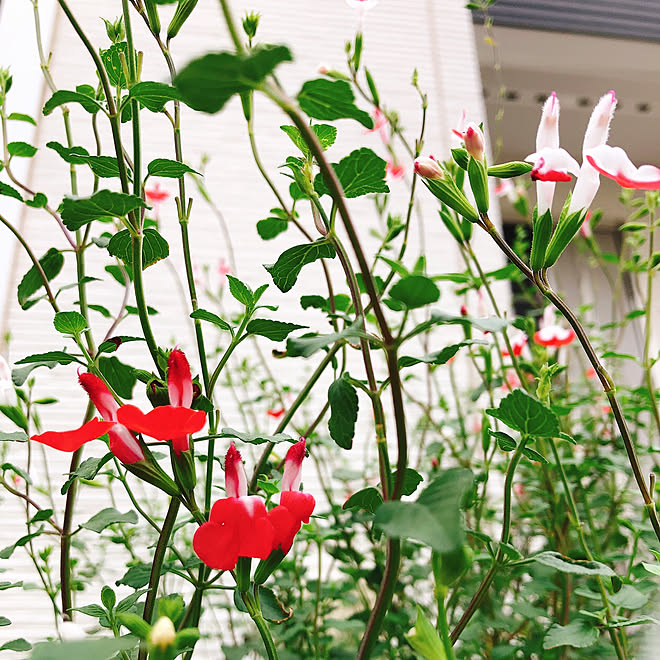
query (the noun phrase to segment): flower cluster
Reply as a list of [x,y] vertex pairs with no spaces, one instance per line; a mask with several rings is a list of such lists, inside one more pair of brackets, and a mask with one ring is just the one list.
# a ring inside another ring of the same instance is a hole
[[305,440],[301,439],[289,449],[286,456],[280,504],[268,511],[262,498],[255,495],[248,495],[247,481],[240,454],[232,441],[225,458],[225,481],[227,497],[219,500],[213,506],[209,520],[198,528],[193,539],[193,548],[202,561],[211,568],[221,570],[234,570],[240,556],[266,560],[271,553],[279,550],[285,555],[292,546],[293,540],[303,523],[308,523],[315,506],[313,495],[299,491],[302,463],[305,453]]
[[32,436],[31,440],[40,442],[61,451],[74,452],[85,443],[108,434],[110,450],[123,464],[130,465],[146,460],[145,453],[135,434],[141,433],[157,440],[172,441],[175,454],[189,449],[189,435],[202,429],[205,423],[205,415],[203,411],[192,410],[192,380],[189,365],[182,351],[174,349],[168,358],[168,391],[171,405],[159,406],[145,415],[137,407],[130,405],[119,405],[101,378],[91,373],[79,373],[79,381],[105,422],[95,418],[75,430],[61,431],[51,431]]

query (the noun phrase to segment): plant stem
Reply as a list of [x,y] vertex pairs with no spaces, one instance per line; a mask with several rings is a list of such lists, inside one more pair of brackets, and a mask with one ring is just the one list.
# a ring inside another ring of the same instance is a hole
[[254,585],[254,596],[249,592],[241,593],[241,596],[248,610],[248,611],[258,630],[262,639],[267,654],[268,660],[278,660],[278,654],[267,624],[262,614],[258,595],[259,585]]
[[[165,555],[176,520],[181,501],[174,496],[170,501],[169,507],[161,530],[154,554],[149,582],[149,590],[145,602],[143,614],[143,618],[146,623],[151,624],[153,616],[154,607],[157,597],[158,587],[163,563]],[[141,646],[137,660],[146,660],[147,654],[147,650],[146,646]]]

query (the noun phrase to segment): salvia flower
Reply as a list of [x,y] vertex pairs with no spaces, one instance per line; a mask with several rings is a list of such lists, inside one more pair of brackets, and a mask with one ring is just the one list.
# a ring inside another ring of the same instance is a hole
[[206,418],[204,411],[191,409],[193,394],[193,387],[190,368],[184,353],[178,349],[174,349],[168,359],[168,391],[170,404],[157,407],[145,414],[134,405],[122,405],[118,411],[118,421],[133,430],[160,441],[171,441],[176,456],[189,449],[189,435],[198,431],[204,426]]
[[600,184],[600,179],[598,171],[590,162],[587,157],[587,153],[594,148],[605,145],[608,138],[610,124],[617,104],[617,100],[614,91],[610,91],[603,95],[595,107],[588,123],[583,142],[582,156],[583,160],[576,184],[573,190],[568,212],[569,214],[582,209],[589,207],[597,192]]
[[614,180],[623,187],[644,190],[655,190],[660,189],[660,168],[650,165],[644,165],[637,167],[631,162],[627,154],[622,148],[605,145],[601,145],[586,151],[586,160],[594,167],[596,171]]
[[572,328],[567,329],[554,323],[554,311],[552,307],[548,306],[545,310],[541,322],[541,327],[534,335],[534,341],[538,344],[547,347],[553,347],[557,348],[572,343],[577,336]]
[[[526,334],[522,332],[518,332],[517,334],[512,337],[510,341],[512,350],[515,357],[519,357],[522,353],[524,349],[528,342],[528,338]],[[506,347],[502,349],[502,355],[507,358],[510,355],[508,350]]]
[[259,496],[247,496],[247,481],[240,454],[232,441],[225,458],[225,480],[227,497],[216,501],[211,511],[209,521],[200,526],[193,537],[193,548],[203,563],[212,568],[220,570],[233,570],[238,562],[239,557],[267,558],[272,551],[275,531],[267,513],[264,502]]
[[459,129],[453,129],[453,133],[463,140],[466,150],[470,156],[482,162],[484,161],[485,149],[485,140],[484,135],[480,127],[475,123],[471,122],[466,126],[465,130]]
[[414,161],[414,171],[419,175],[425,178],[439,180],[444,178],[444,174],[442,169],[434,157],[432,155],[428,157],[420,157]]
[[402,163],[391,160],[386,163],[386,178],[391,181],[400,180],[404,178],[405,174],[405,169]]
[[389,144],[390,139],[388,131],[388,121],[387,117],[379,107],[375,107],[371,115],[373,122],[373,127],[370,129],[366,129],[366,133],[378,132],[382,142],[386,145]]

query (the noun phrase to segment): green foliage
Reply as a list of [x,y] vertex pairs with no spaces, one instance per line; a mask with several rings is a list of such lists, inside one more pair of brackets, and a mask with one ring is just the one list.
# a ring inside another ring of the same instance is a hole
[[488,414],[500,420],[513,429],[527,435],[546,437],[557,437],[560,431],[557,416],[548,408],[522,390],[518,389],[512,392],[501,401],[497,409],[486,409]]
[[353,385],[345,378],[340,378],[333,382],[328,389],[328,398],[331,414],[328,424],[329,433],[338,446],[344,449],[351,449],[359,407],[357,393]]
[[99,533],[111,525],[118,523],[128,524],[136,524],[138,521],[137,514],[133,511],[129,511],[123,514],[111,507],[102,510],[93,516],[86,522],[81,524],[81,527]]
[[53,323],[55,328],[59,333],[75,337],[79,337],[87,328],[87,321],[80,313],[73,311],[71,312],[60,312],[55,315]]
[[253,319],[247,324],[246,333],[265,337],[273,341],[283,341],[293,331],[307,327],[293,323],[289,323],[267,319]]
[[65,197],[61,206],[61,214],[63,222],[68,229],[73,231],[82,227],[94,220],[110,217],[123,218],[136,209],[146,207],[146,203],[140,198],[134,195],[114,192],[107,190],[101,190],[86,198]]
[[43,115],[49,115],[56,108],[65,104],[75,103],[80,105],[89,113],[94,114],[100,110],[101,106],[92,98],[88,95],[83,93],[64,90],[57,90],[45,104],[43,108]]
[[151,176],[156,176],[170,178],[180,178],[186,173],[200,174],[193,169],[183,163],[163,158],[159,158],[151,161],[148,165],[148,174]]
[[419,604],[417,607],[417,617],[414,632],[407,636],[407,640],[419,656],[427,660],[446,660],[447,657],[441,640],[435,629],[425,616]]
[[[144,269],[169,256],[169,246],[167,242],[157,230],[152,228],[144,229],[142,244],[142,268]],[[112,236],[107,248],[110,255],[118,257],[124,262],[128,269],[132,270],[133,266],[133,240],[130,231],[125,229]]]
[[334,120],[344,118],[350,118],[354,119],[370,130],[373,126],[373,121],[368,113],[358,108],[354,103],[355,97],[348,82],[341,80],[332,81],[325,79],[317,79],[304,83],[297,97],[298,102],[302,110],[311,118],[323,120]]
[[[362,148],[352,152],[338,163],[332,165],[342,186],[344,197],[353,198],[369,194],[389,192],[389,188],[384,180],[386,171],[386,161],[381,158],[370,149]],[[315,180],[315,189],[319,195],[329,194],[327,184],[320,173]]]
[[[23,277],[18,286],[17,293],[19,303],[23,309],[27,309],[37,301],[30,300],[31,296],[39,290],[43,285],[43,281],[42,276],[34,264]],[[39,259],[39,264],[43,273],[48,281],[53,280],[60,272],[64,263],[64,258],[61,252],[54,248],[49,248],[45,255]]]
[[303,266],[322,258],[334,258],[336,253],[333,246],[323,238],[313,243],[291,247],[281,254],[274,264],[264,266],[271,276],[278,289],[285,293],[293,287]]
[[152,112],[157,113],[163,111],[166,103],[170,101],[183,100],[177,89],[163,83],[152,81],[144,81],[136,84],[129,90],[128,99],[134,99],[139,101],[140,105]]

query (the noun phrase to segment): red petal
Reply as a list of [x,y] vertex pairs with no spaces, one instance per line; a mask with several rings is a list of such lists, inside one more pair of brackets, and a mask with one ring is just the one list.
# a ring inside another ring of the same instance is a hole
[[287,508],[281,505],[273,508],[268,514],[268,518],[274,529],[274,533],[272,549],[276,550],[280,547],[285,554],[290,550],[294,537],[300,529],[301,524]]
[[193,397],[193,388],[190,367],[184,353],[178,349],[174,349],[171,353],[168,359],[168,390],[170,403],[174,406],[190,407]]
[[221,570],[233,570],[238,562],[238,537],[235,527],[231,525],[221,525],[210,522],[201,525],[194,535],[193,540],[193,549],[203,563],[211,568]]
[[280,504],[288,509],[297,520],[307,523],[315,507],[315,498],[310,494],[297,491],[285,491],[281,493]]
[[32,436],[31,440],[36,441],[62,451],[71,452],[78,450],[81,446],[87,442],[98,438],[107,433],[112,426],[114,426],[114,422],[109,422],[99,421],[98,418],[94,418],[76,430],[57,432],[51,431]]
[[263,517],[253,518],[244,518],[239,525],[239,555],[243,557],[250,557],[262,559],[267,559],[273,547],[273,543],[275,532],[273,525],[265,514]]
[[111,452],[124,464],[130,464],[146,459],[137,439],[129,429],[120,424],[114,424],[112,428],[108,431],[110,443],[109,444]]
[[206,416],[203,411],[196,411],[188,408],[168,405],[155,408],[145,415],[134,405],[125,405],[120,407],[117,413],[118,421],[132,430],[141,433],[158,440],[169,440],[196,432],[205,426]]

